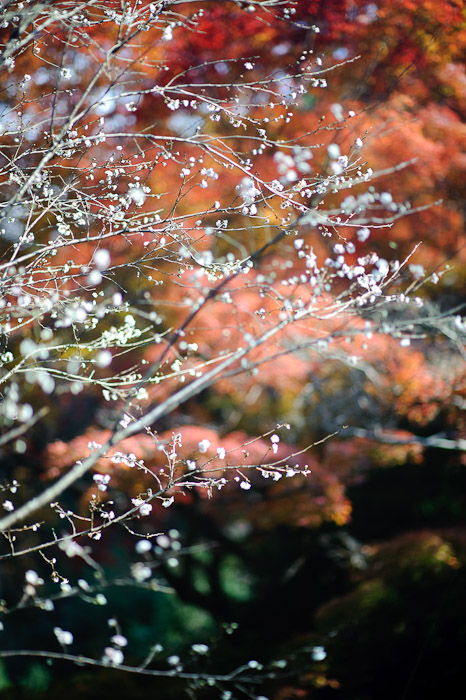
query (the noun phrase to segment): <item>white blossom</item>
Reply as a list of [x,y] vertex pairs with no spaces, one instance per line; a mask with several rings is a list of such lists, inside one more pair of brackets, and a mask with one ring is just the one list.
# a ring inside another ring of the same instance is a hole
[[139,511],[140,515],[145,516],[149,515],[153,509],[152,504],[148,503],[144,503],[140,506]]
[[58,627],[54,627],[54,633],[56,636],[58,641],[61,645],[66,646],[73,644],[73,635],[70,631],[66,631]]
[[311,655],[313,660],[316,661],[322,661],[326,658],[327,654],[324,647],[322,646],[314,646],[312,650]]
[[389,192],[385,192],[380,195],[380,203],[385,206],[391,205],[392,201],[392,196]]
[[198,444],[198,448],[201,453],[206,453],[209,448],[211,444],[209,440],[207,439],[202,439]]
[[162,37],[164,41],[171,41],[173,37],[173,25],[169,24],[164,29]]
[[33,586],[43,585],[44,581],[41,577],[40,578],[36,571],[32,570],[28,570],[25,574],[25,579],[27,583]]
[[146,540],[140,540],[136,543],[135,548],[136,552],[139,554],[145,553],[151,550],[152,549],[152,545],[150,541],[145,539]]
[[133,187],[129,190],[128,194],[130,198],[137,206],[141,206],[144,204],[146,197],[144,190],[140,187]]
[[131,566],[131,574],[134,579],[139,582],[142,582],[152,577],[152,572],[149,566],[141,562],[137,562]]
[[120,634],[116,634],[111,637],[111,641],[115,646],[119,647],[123,647],[127,646],[128,642],[127,638]]
[[366,227],[362,227],[364,228],[359,229],[356,234],[359,241],[363,242],[367,240],[368,239],[370,235],[370,230]]
[[97,250],[94,256],[94,263],[99,270],[104,270],[108,268],[110,264],[110,260],[111,260],[109,251],[101,248],[101,249]]
[[339,145],[338,144],[332,143],[327,147],[327,151],[330,158],[335,160],[338,159],[341,154]]
[[104,655],[102,659],[103,663],[109,663],[116,666],[120,665],[124,662],[124,657],[123,652],[119,649],[112,647],[108,647],[104,649]]

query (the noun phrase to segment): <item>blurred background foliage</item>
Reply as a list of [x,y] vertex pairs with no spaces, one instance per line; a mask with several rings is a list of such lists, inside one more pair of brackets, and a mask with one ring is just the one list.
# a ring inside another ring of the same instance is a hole
[[[312,476],[257,484],[249,491],[226,489],[210,500],[193,491],[168,509],[156,508],[140,532],[170,532],[169,541],[156,550],[155,579],[129,582],[124,579],[134,557],[134,536],[117,526],[93,549],[94,569],[80,558],[69,558],[59,573],[103,592],[129,642],[126,660],[137,662],[155,642],[164,646],[161,656],[181,654],[192,671],[223,672],[256,657],[260,662],[288,660],[277,679],[266,681],[250,695],[235,690],[238,697],[266,696],[274,700],[374,700],[456,697],[466,654],[465,578],[466,574],[466,452],[453,446],[465,432],[466,389],[464,355],[439,341],[402,347],[385,339],[369,343],[367,358],[376,376],[363,376],[339,360],[312,365],[285,356],[280,365],[266,366],[259,379],[244,377],[220,383],[177,411],[161,428],[168,435],[181,425],[194,444],[211,429],[213,454],[216,440],[239,447],[248,436],[270,431],[276,420],[290,420],[289,444],[303,446],[347,425],[349,430],[313,449],[307,458]],[[466,300],[466,195],[466,20],[463,2],[452,0],[378,0],[300,0],[287,4],[297,10],[286,22],[247,11],[247,3],[203,2],[204,14],[196,31],[180,33],[151,56],[168,67],[165,79],[189,68],[187,82],[209,82],[221,95],[224,80],[234,80],[236,67],[227,60],[255,56],[255,75],[268,74],[287,59],[291,65],[304,50],[312,50],[328,64],[348,61],[333,73],[327,91],[305,95],[298,120],[277,126],[277,136],[292,138],[313,130],[321,115],[341,132],[341,150],[352,133],[365,133],[364,157],[375,170],[416,158],[407,169],[388,176],[384,185],[392,194],[417,204],[442,202],[422,213],[398,220],[390,231],[373,232],[379,254],[409,254],[415,242],[423,240],[415,261],[441,278],[421,292],[435,315]],[[30,437],[21,455],[4,450],[0,460],[5,482],[53,478],[106,429],[100,397],[90,388],[77,396],[50,399],[50,413]],[[55,661],[8,659],[0,664],[0,697],[5,698],[109,697],[114,694],[141,698],[152,692],[166,699],[184,697],[182,680],[133,677],[116,670],[80,669]],[[91,593],[86,601],[56,597],[54,610],[47,617],[32,608],[5,617],[2,645],[8,648],[45,648],[56,623],[73,632],[78,647],[98,657],[109,639],[108,609]],[[140,130],[153,121],[155,109],[162,130],[176,129],[168,109],[147,96],[136,114]],[[1,596],[9,604],[22,584],[11,561],[4,561]],[[129,295],[144,295],[145,283],[122,271],[122,281]],[[66,496],[74,510],[87,500],[85,486],[77,483]],[[136,438],[128,447],[157,465],[158,455]],[[177,164],[164,182],[151,181],[153,192],[176,181]],[[195,656],[189,646],[201,642],[211,645],[208,656]],[[123,489],[133,475],[120,468],[114,486]],[[199,688],[192,697],[220,697],[218,689]],[[104,42],[106,28],[93,28],[93,41]],[[193,9],[189,3],[176,9],[187,16]],[[39,391],[28,399],[37,408],[41,399]],[[34,533],[26,533],[23,543],[34,545]],[[189,213],[189,197],[179,205]],[[43,578],[51,575],[44,561]]]

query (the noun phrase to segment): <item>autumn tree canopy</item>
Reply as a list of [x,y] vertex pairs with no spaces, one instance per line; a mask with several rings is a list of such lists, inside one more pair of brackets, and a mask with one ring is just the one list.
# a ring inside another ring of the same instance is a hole
[[[112,690],[122,671],[134,698],[151,684],[167,697],[346,698],[394,698],[394,688],[441,689],[431,658],[435,649],[454,680],[466,640],[455,624],[455,603],[464,572],[465,358],[464,282],[466,255],[463,200],[466,18],[462,2],[291,0],[212,1],[83,0],[5,2],[0,8],[0,298],[2,551],[3,571],[0,688],[6,692],[60,693],[70,671],[84,689]],[[401,667],[393,684],[381,682],[387,667]],[[433,627],[440,630],[432,651],[427,641]],[[426,676],[415,675],[421,649]],[[438,600],[440,612],[431,613],[428,600]]]

